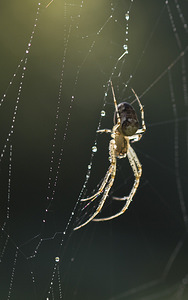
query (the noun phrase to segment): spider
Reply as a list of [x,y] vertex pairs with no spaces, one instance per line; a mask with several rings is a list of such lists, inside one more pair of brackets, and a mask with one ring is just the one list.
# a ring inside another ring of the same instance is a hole
[[[115,109],[114,118],[114,125],[112,130],[106,129],[99,130],[96,132],[103,133],[110,133],[112,138],[109,143],[109,157],[110,165],[106,174],[100,186],[98,191],[94,195],[90,197],[85,199],[81,199],[81,201],[94,201],[99,195],[103,193],[100,201],[95,211],[88,220],[77,227],[73,229],[76,230],[88,224],[91,220],[96,221],[103,221],[110,220],[119,216],[125,212],[128,208],[134,196],[139,185],[140,178],[142,174],[142,167],[133,148],[131,147],[130,142],[136,142],[140,140],[142,136],[142,134],[146,131],[146,127],[144,119],[144,110],[142,105],[138,97],[133,89],[132,90],[135,96],[140,108],[142,127],[143,128],[139,129],[139,124],[137,116],[135,111],[133,107],[129,103],[123,102],[118,105],[117,104],[113,87],[112,83],[110,80]],[[117,197],[113,197],[114,200],[119,200],[126,201],[121,211],[109,217],[101,218],[95,218],[101,210],[105,202],[111,188],[114,182],[115,177],[116,173],[116,160],[117,158],[121,159],[127,157],[135,177],[134,183],[129,195],[121,198]]]

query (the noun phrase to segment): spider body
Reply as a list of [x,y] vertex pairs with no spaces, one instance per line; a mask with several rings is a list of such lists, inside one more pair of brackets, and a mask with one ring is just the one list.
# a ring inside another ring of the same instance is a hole
[[[91,220],[96,221],[103,221],[110,220],[119,216],[125,212],[129,206],[134,196],[139,185],[140,178],[142,173],[142,167],[133,148],[131,147],[130,142],[135,142],[140,140],[142,136],[146,129],[144,118],[144,112],[143,107],[138,97],[132,88],[132,91],[136,98],[140,108],[142,127],[141,129],[138,128],[139,126],[138,118],[134,109],[129,103],[124,102],[117,105],[113,86],[111,81],[111,85],[115,109],[114,118],[114,125],[112,129],[113,130],[107,129],[98,130],[97,132],[102,133],[111,133],[111,139],[109,143],[109,157],[110,165],[97,192],[90,197],[80,200],[83,201],[94,201],[98,196],[102,194],[101,200],[100,200],[95,212],[91,215],[89,219],[80,225],[73,229],[76,230],[88,224]],[[108,196],[110,190],[114,182],[115,177],[116,173],[116,163],[117,158],[124,158],[127,157],[134,174],[134,178],[135,178],[133,186],[128,196],[120,197],[113,197],[114,200],[120,200],[125,201],[125,203],[121,210],[117,213],[109,217],[101,218],[95,218],[101,210]]]

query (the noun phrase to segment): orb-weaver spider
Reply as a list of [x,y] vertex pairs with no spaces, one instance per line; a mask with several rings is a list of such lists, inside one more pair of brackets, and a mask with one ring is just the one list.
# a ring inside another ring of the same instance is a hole
[[[134,142],[138,142],[141,138],[143,133],[146,131],[146,127],[144,119],[144,110],[142,105],[138,97],[133,89],[132,90],[136,98],[140,108],[142,127],[141,129],[138,129],[139,125],[138,119],[135,111],[133,107],[128,103],[124,102],[117,105],[113,86],[111,81],[111,86],[113,97],[115,109],[114,118],[114,125],[111,131],[108,129],[98,130],[99,133],[110,133],[112,138],[109,144],[109,157],[110,165],[106,174],[101,184],[97,193],[90,197],[85,199],[81,199],[81,201],[93,201],[102,193],[104,193],[98,205],[96,210],[87,221],[73,229],[76,230],[84,226],[92,220],[95,221],[103,221],[110,220],[124,213],[128,208],[133,197],[134,196],[139,185],[140,178],[142,173],[142,167],[139,161],[135,152],[131,146],[129,141]],[[116,158],[125,158],[127,155],[129,162],[134,174],[135,180],[132,188],[130,192],[129,196],[125,196],[121,198],[113,197],[114,200],[121,200],[126,201],[121,211],[109,217],[101,218],[95,218],[99,213],[103,206],[115,179],[116,171]]]

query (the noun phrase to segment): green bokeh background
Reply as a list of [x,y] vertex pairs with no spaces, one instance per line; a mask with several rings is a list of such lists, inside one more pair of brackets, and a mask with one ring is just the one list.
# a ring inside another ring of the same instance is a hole
[[[118,102],[133,100],[130,88],[133,87],[144,105],[147,131],[142,140],[133,146],[143,166],[143,174],[139,188],[129,209],[124,215],[110,222],[96,223],[92,222],[82,229],[73,233],[72,229],[82,217],[78,210],[67,231],[63,246],[59,251],[59,244],[63,233],[84,182],[106,90],[107,83],[116,62],[123,52],[126,22],[124,16],[130,6],[130,1],[111,1],[104,0],[84,1],[81,11],[77,1],[66,1],[55,0],[46,10],[47,1],[41,3],[40,16],[29,55],[14,131],[11,140],[13,151],[11,187],[10,220],[5,231],[11,236],[0,266],[0,299],[7,299],[16,247],[20,248],[10,300],[46,299],[50,284],[55,256],[60,255],[60,269],[63,299],[102,300],[122,299],[139,300],[163,299],[161,300],[187,299],[188,293],[186,278],[188,271],[188,245],[187,234],[181,208],[182,196],[188,211],[187,168],[187,112],[188,107],[183,92],[187,86],[186,81],[183,89],[182,62],[187,72],[187,51],[171,69],[172,85],[174,90],[176,115],[174,114],[167,69],[187,47],[187,34],[176,11],[175,1],[170,3],[171,10],[181,42],[182,50],[178,47],[165,5],[165,1],[133,1],[130,13],[128,43],[129,52],[124,63],[120,62],[112,79]],[[27,47],[33,27],[37,6],[37,1],[0,1],[0,91],[3,95]],[[55,196],[46,218],[45,227],[42,222],[48,202],[45,197],[49,195],[47,187],[56,112],[63,58],[65,52],[64,73],[54,160],[56,164],[62,147],[63,149],[62,161]],[[91,176],[88,183],[86,195],[90,195],[104,176],[108,166],[108,148],[109,136],[101,135],[98,139],[98,150],[94,158]],[[2,149],[10,128],[20,80],[19,71],[13,85],[8,88],[6,99],[0,109],[0,149]],[[130,168],[126,160],[118,163],[119,171],[112,191],[117,195],[127,195],[134,179]],[[9,151],[7,150],[0,166],[0,221],[2,226],[6,216]],[[113,101],[111,91],[108,89],[106,115],[102,122],[102,128],[111,128],[113,124]],[[27,259],[34,251],[39,241],[38,234],[44,239],[35,259]],[[106,214],[121,208],[121,203],[114,204],[109,196],[110,207],[106,207]],[[188,2],[184,0],[181,4],[183,15],[188,20]],[[59,299],[59,288],[55,280],[54,289],[54,299]],[[35,272],[35,285],[31,279],[30,270]],[[64,135],[69,111],[70,115],[65,140]],[[125,92],[124,87],[131,74],[132,78]],[[4,244],[6,234],[2,234],[1,250]],[[112,12],[114,18],[105,23]],[[87,218],[93,209],[88,207]],[[164,75],[154,84],[153,83],[165,71]],[[179,179],[181,187],[176,186]],[[75,100],[71,102],[72,95]]]

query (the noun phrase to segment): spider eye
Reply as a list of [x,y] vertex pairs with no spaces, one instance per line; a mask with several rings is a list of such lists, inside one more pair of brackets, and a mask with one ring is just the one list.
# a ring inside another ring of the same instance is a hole
[[[138,119],[136,113],[134,109],[129,103],[123,102],[118,105],[118,109],[121,123],[121,126],[119,130],[126,136],[131,136],[135,134],[139,127],[139,124]],[[117,114],[115,111],[114,116],[114,124],[118,123],[117,122]]]

